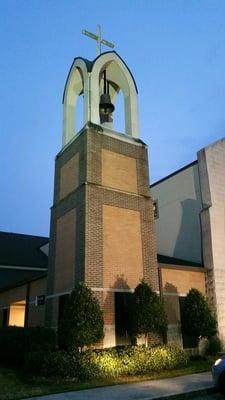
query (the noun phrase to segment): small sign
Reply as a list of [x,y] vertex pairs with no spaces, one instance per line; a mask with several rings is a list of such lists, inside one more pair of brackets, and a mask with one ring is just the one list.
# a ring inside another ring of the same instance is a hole
[[43,295],[38,295],[40,296],[36,296],[35,301],[35,306],[40,306],[45,304],[45,297],[47,296]]

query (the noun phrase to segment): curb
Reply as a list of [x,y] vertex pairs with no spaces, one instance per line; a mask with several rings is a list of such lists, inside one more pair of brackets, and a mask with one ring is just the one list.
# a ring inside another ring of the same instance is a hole
[[[209,395],[215,393],[217,393],[215,389],[213,388],[209,388],[207,389],[203,389],[190,392],[183,393],[172,395],[160,397],[158,397],[153,399],[155,400],[187,400],[195,398],[196,396],[200,396]],[[150,400],[150,399],[144,399],[146,400]],[[154,400],[152,399],[151,400]]]

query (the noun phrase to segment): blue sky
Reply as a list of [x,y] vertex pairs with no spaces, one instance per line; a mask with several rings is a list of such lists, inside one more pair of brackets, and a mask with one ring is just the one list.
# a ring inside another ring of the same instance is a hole
[[33,234],[48,235],[50,214],[53,195],[54,159],[61,146],[62,124],[62,95],[67,74],[74,57],[80,56],[91,59],[95,58],[95,42],[81,34],[82,28],[94,32],[97,24],[101,23],[104,38],[115,43],[115,49],[128,65],[136,80],[139,91],[139,107],[141,127],[141,138],[149,145],[150,161],[150,175],[152,183],[195,159],[198,150],[225,135],[225,0],[115,0],[111,2],[86,0],[82,2],[75,0],[2,0],[0,4],[0,72],[1,76],[0,95],[1,100],[0,115],[0,132],[1,136],[0,155],[1,185],[0,207],[1,211],[0,230]]

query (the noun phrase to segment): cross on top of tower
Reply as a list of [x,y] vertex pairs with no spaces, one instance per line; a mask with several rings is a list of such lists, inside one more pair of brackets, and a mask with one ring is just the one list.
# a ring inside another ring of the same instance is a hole
[[82,30],[82,33],[87,36],[95,40],[96,40],[97,44],[96,49],[97,56],[101,54],[101,44],[103,44],[106,46],[111,47],[109,48],[114,48],[114,44],[102,38],[101,33],[101,26],[99,25],[97,25],[96,32],[96,34],[94,34],[88,31],[84,30]]

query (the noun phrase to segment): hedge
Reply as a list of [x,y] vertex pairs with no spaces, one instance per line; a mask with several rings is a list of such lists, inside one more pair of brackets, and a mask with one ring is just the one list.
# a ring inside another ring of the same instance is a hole
[[23,364],[26,353],[33,351],[40,351],[40,350],[48,352],[48,351],[56,349],[56,334],[54,330],[49,328],[37,327],[24,328],[20,327],[7,327],[0,329],[0,364],[4,366],[15,367],[19,366]]
[[76,377],[78,369],[78,357],[77,353],[73,352],[59,351],[50,351],[46,352],[42,351],[38,351],[25,354],[25,359],[24,368],[28,373],[45,376],[52,376],[65,378],[66,377]]
[[169,346],[160,346],[149,348],[138,346],[132,346],[124,348],[119,348],[100,350],[90,350],[79,353],[62,351],[54,352],[34,352],[26,356],[26,360],[25,369],[36,374],[47,376],[75,377],[81,380],[89,380],[109,378],[125,375],[147,374],[153,371],[158,371],[185,367],[188,363],[189,359],[186,353],[180,348]]
[[132,346],[122,349],[113,349],[100,352],[86,352],[82,355],[79,367],[79,377],[82,379],[93,379],[105,377],[112,377],[122,375],[129,375],[146,374],[155,371],[173,369],[186,366],[189,359],[186,353],[181,348],[166,346],[159,346],[147,348],[139,346]]

